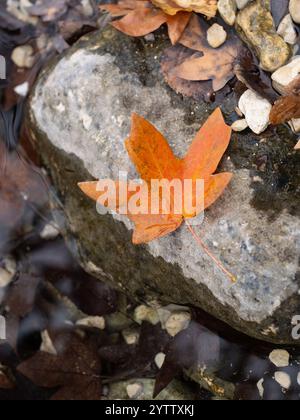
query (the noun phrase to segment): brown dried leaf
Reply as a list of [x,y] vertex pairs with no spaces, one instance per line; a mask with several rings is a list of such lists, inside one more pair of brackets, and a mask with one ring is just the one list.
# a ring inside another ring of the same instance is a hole
[[191,18],[191,14],[187,12],[180,12],[176,14],[177,15],[167,17],[167,21],[168,31],[169,37],[173,45],[174,45],[179,41]]
[[291,95],[283,97],[276,101],[271,111],[270,120],[271,124],[276,125],[284,123],[289,121],[295,118],[300,118],[300,96]]
[[132,11],[120,20],[112,23],[115,28],[128,35],[136,37],[140,36],[144,36],[158,29],[161,25],[165,23],[167,19],[166,15],[157,9],[143,8],[145,9],[140,8]]
[[198,52],[186,60],[176,68],[175,72],[176,76],[185,80],[199,81],[208,80],[212,80],[213,86],[213,90],[217,91],[223,88],[234,76],[234,64],[242,46],[241,41],[234,34],[229,34],[227,41],[224,45],[217,49],[210,47],[206,38],[207,23],[202,19],[194,14],[186,30],[180,40],[180,43],[185,46]]
[[286,96],[293,95],[299,95],[300,97],[300,75],[294,79],[289,85],[285,87],[284,92],[284,93]]
[[191,13],[185,12],[180,12],[173,16],[171,16],[163,12],[160,8],[156,8],[150,1],[140,0],[120,0],[117,5],[102,5],[99,7],[103,10],[110,12],[113,17],[121,17],[121,19],[113,22],[112,25],[121,32],[134,37],[144,36],[158,29],[162,25],[166,23],[168,27],[169,36],[172,44],[175,44],[181,37],[191,17]]
[[183,11],[200,13],[206,16],[211,18],[215,16],[217,11],[217,0],[190,0],[186,1],[174,0],[151,0],[154,5],[160,8],[167,14],[172,15],[176,15],[178,12]]
[[209,101],[213,93],[212,85],[211,81],[190,81],[182,79],[177,76],[175,72],[176,66],[182,63],[193,55],[195,52],[178,44],[176,46],[166,49],[162,57],[161,62],[161,70],[164,77],[169,86],[177,93],[179,93],[185,96],[194,98],[196,100],[203,100]]
[[21,220],[26,209],[31,203],[40,208],[47,203],[48,198],[45,189],[45,185],[38,171],[34,166],[30,167],[20,158],[20,154],[16,152],[8,152],[3,144],[0,140],[0,188],[1,192],[0,201],[0,225],[12,227],[16,226]]
[[36,385],[49,388],[61,388],[53,395],[52,400],[101,400],[101,382],[100,378],[101,368],[101,364],[96,343],[87,337],[83,339],[75,333],[63,333],[59,337],[55,337],[54,344],[57,351],[57,356],[39,351],[35,356],[19,365],[18,370],[24,375],[33,381]]
[[15,385],[4,369],[3,370],[0,364],[0,389],[12,389],[16,386]]

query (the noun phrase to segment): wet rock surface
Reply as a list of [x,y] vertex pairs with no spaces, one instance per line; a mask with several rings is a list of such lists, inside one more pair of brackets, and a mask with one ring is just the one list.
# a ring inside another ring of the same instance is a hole
[[254,48],[260,60],[262,68],[267,71],[274,71],[285,64],[291,55],[291,51],[290,48],[280,35],[277,34],[272,15],[270,11],[270,0],[257,0],[252,2],[242,10],[238,14],[236,21],[236,28],[243,40],[252,48]]
[[[234,327],[252,336],[278,343],[295,343],[291,336],[291,319],[300,307],[298,260],[299,256],[299,196],[297,190],[299,183],[299,159],[293,149],[296,140],[284,126],[262,139],[249,132],[233,135],[231,145],[220,169],[233,171],[233,182],[220,200],[205,214],[205,221],[199,232],[212,251],[239,279],[234,286],[201,251],[184,226],[174,234],[145,246],[131,245],[131,226],[126,219],[98,215],[94,204],[82,195],[77,186],[77,182],[101,178],[117,178],[119,171],[128,171],[131,179],[138,177],[123,146],[130,128],[130,113],[136,111],[156,125],[168,139],[177,155],[184,155],[194,135],[215,106],[184,99],[170,90],[165,84],[159,70],[158,55],[167,42],[162,34],[155,47],[142,40],[131,39],[109,28],[83,39],[61,59],[50,66],[39,79],[31,99],[29,121],[32,134],[45,164],[51,175],[63,205],[66,224],[65,236],[85,269],[100,278],[110,282],[138,301],[152,303],[175,303],[200,307]],[[231,124],[232,96],[224,100],[223,111]],[[61,218],[56,219],[63,229]]]

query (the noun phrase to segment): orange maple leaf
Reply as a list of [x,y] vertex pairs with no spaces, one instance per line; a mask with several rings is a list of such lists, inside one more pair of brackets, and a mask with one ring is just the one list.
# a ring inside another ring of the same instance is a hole
[[120,31],[130,36],[138,37],[140,36],[144,36],[156,30],[164,24],[167,24],[169,36],[172,44],[176,44],[182,35],[191,18],[192,14],[189,12],[181,11],[174,15],[170,15],[166,13],[161,9],[156,7],[148,0],[119,0],[118,4],[100,5],[100,9],[107,11],[115,18],[122,18],[111,23],[113,26]]
[[[126,147],[129,155],[142,179],[149,187],[148,192],[151,193],[151,181],[165,179],[170,180],[179,179],[183,184],[185,180],[204,180],[204,201],[194,214],[175,214],[173,201],[168,214],[150,214],[133,214],[128,212],[128,217],[136,224],[133,236],[133,243],[137,244],[146,243],[166,235],[174,231],[182,224],[184,220],[195,216],[214,203],[223,192],[233,176],[230,172],[213,175],[229,143],[231,135],[231,129],[225,123],[220,109],[217,109],[208,119],[196,136],[184,159],[177,158],[173,153],[168,143],[161,133],[152,125],[140,116],[133,114],[132,121],[132,127],[130,136],[126,141]],[[85,194],[96,201],[102,196],[103,192],[97,191],[97,181],[80,183],[79,186]],[[136,192],[126,184],[127,197],[123,200],[129,200]],[[121,182],[115,182],[115,196],[119,197],[120,188],[125,186]],[[117,200],[116,205],[117,209],[123,208],[124,203]]]

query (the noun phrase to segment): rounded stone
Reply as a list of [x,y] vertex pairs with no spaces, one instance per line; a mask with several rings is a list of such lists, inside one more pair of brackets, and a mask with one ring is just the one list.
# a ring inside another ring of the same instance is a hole
[[214,24],[208,29],[207,34],[207,40],[210,46],[214,48],[217,48],[224,44],[227,38],[227,34],[223,27],[220,25],[216,23],[217,24]]

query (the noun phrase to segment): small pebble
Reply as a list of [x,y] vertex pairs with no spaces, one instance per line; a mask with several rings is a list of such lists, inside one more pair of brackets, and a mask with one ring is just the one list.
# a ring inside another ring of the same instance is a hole
[[294,24],[290,14],[289,14],[284,17],[279,26],[277,32],[285,41],[285,42],[289,44],[294,45],[297,41],[298,36],[294,26]]
[[135,309],[134,313],[134,317],[135,321],[139,324],[142,324],[143,321],[147,321],[153,325],[155,325],[159,323],[159,318],[158,314],[156,310],[145,305],[140,305]]
[[247,119],[241,119],[234,122],[231,127],[233,131],[238,132],[244,131],[247,127],[248,129],[248,124],[246,120]]
[[84,16],[89,17],[93,15],[94,11],[94,10],[91,4],[90,0],[81,0],[82,7]]
[[264,379],[262,378],[259,382],[258,380],[257,386],[259,393],[260,397],[263,398],[264,396],[264,388],[263,383],[264,385]]
[[279,349],[272,351],[269,356],[270,361],[278,368],[289,367],[290,355],[286,350],[282,350]]
[[291,387],[291,379],[289,375],[287,373],[283,372],[275,372],[275,376],[274,377],[276,382],[283,388],[287,390]]
[[235,107],[235,111],[238,116],[243,117],[243,113],[241,111],[238,107]]
[[0,288],[4,288],[8,286],[12,281],[16,273],[16,269],[17,269],[16,263],[14,259],[10,257],[6,257],[2,262],[0,260]]
[[166,330],[170,336],[174,337],[179,333],[188,327],[191,320],[191,316],[190,313],[186,312],[178,312],[172,314],[167,321],[165,327]]
[[209,44],[212,48],[217,48],[224,44],[227,38],[227,34],[223,27],[215,22],[208,30],[207,33],[207,40]]
[[249,126],[252,131],[257,134],[260,134],[266,130],[269,124],[270,114],[272,106],[268,101],[260,96],[255,92],[249,89],[241,96],[239,103],[239,109],[242,111]]
[[293,132],[297,134],[300,133],[300,119],[292,119],[289,123],[290,127],[292,128]]
[[162,365],[163,366],[166,356],[164,353],[158,353],[155,357],[155,363],[158,368],[161,369]]
[[138,343],[139,339],[139,331],[136,329],[130,328],[122,331],[122,335],[125,341],[128,345],[133,345]]
[[41,232],[40,231],[40,236],[42,239],[49,240],[55,239],[59,234],[59,230],[57,226],[49,223],[50,224],[45,225]]
[[31,45],[24,45],[23,46],[19,46],[14,49],[11,56],[12,61],[20,68],[30,68],[33,66],[35,58],[34,57],[34,51]]
[[26,97],[29,91],[29,84],[28,82],[24,82],[24,83],[19,85],[14,88],[14,90],[19,96]]
[[106,329],[105,328],[105,320],[103,317],[95,316],[90,316],[77,321],[76,324],[78,326],[83,326],[92,328],[96,328],[102,330]]
[[137,399],[142,395],[143,391],[143,385],[140,383],[133,383],[135,384],[131,384],[126,387],[127,394],[130,399]]
[[40,349],[40,351],[54,355],[57,355],[57,352],[51,339],[49,334],[47,330],[46,330],[41,333],[41,335],[42,341]]
[[149,34],[144,37],[147,42],[155,42],[155,35],[152,33]]
[[291,62],[275,71],[272,75],[272,79],[274,88],[280,93],[284,95],[285,94],[285,90],[291,82],[292,83],[300,74],[300,57],[299,55],[294,57],[291,61]]

